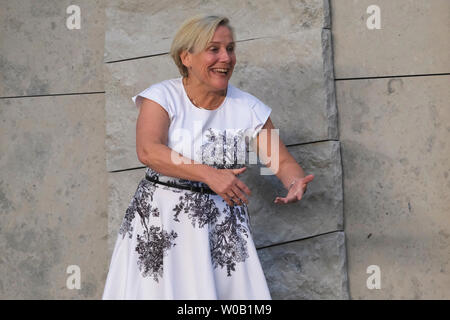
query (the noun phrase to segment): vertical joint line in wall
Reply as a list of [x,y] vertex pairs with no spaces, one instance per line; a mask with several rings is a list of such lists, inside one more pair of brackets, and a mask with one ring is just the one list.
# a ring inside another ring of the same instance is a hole
[[332,52],[331,37],[331,31],[323,28],[321,34],[322,51],[323,67],[323,74],[325,83],[326,97],[326,103],[328,126],[328,130],[327,134],[329,139],[339,139],[338,135],[337,120],[337,115],[336,100],[334,78],[333,56]]
[[323,23],[324,29],[331,29],[331,21],[330,0],[323,0],[323,15],[324,19]]

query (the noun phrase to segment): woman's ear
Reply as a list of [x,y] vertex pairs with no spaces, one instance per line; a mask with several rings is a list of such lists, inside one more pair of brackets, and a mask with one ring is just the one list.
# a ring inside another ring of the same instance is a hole
[[190,62],[191,64],[190,53],[186,50],[185,50],[180,53],[180,58],[184,66],[188,68],[190,67]]

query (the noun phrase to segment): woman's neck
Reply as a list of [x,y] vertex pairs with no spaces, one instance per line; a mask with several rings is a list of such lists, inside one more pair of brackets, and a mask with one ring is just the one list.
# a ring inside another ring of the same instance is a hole
[[192,77],[184,77],[182,78],[185,90],[192,103],[198,107],[206,109],[215,109],[220,106],[225,98],[227,93],[227,89],[221,90],[211,90],[205,89],[205,86],[201,83],[197,81]]

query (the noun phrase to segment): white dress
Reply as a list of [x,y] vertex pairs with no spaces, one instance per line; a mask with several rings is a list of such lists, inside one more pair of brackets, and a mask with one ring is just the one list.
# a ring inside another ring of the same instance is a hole
[[[144,177],[139,183],[136,191],[126,211],[117,237],[102,299],[256,299],[269,300],[271,297],[252,237],[248,208],[245,204],[231,207],[219,196],[164,185],[149,181]],[[161,105],[168,112],[171,122],[168,134],[168,147],[191,159],[219,168],[239,168],[249,162],[248,154],[249,140],[255,137],[269,116],[271,109],[255,97],[229,84],[226,98],[216,110],[206,110],[195,107],[188,98],[181,77],[160,82],[151,86],[132,98],[139,109],[143,97],[150,99]],[[190,186],[207,186],[200,182],[164,176],[147,166],[146,176],[168,182]]]

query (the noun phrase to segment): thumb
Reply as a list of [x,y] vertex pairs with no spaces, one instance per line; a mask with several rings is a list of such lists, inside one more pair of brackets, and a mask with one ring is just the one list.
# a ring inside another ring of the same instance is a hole
[[231,169],[232,173],[236,175],[237,175],[243,172],[248,168],[246,167],[241,167],[243,168],[235,169]]
[[311,175],[306,176],[303,181],[303,183],[308,183],[310,182],[314,179],[314,175],[313,174],[309,174]]

